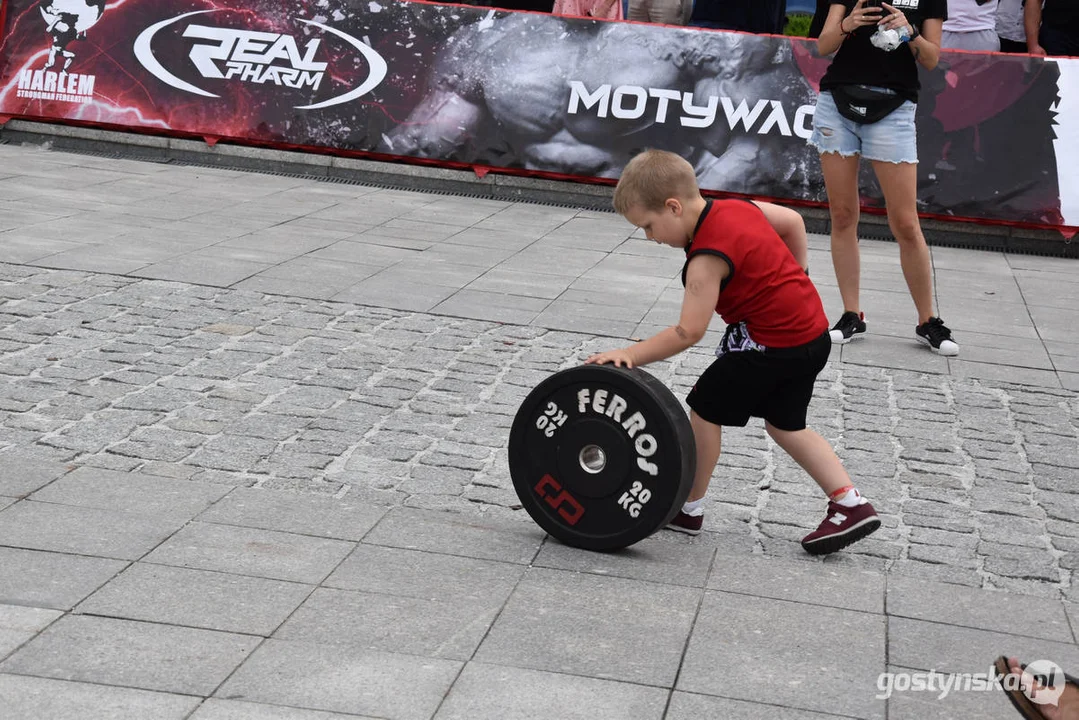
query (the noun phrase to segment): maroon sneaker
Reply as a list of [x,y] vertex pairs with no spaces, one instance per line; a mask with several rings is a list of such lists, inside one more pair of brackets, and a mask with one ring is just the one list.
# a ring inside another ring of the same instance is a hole
[[685,513],[680,510],[676,516],[667,524],[667,529],[692,535],[696,535],[700,534],[703,524],[703,514],[692,516]]
[[801,543],[806,552],[812,555],[822,555],[836,552],[876,531],[880,527],[881,522],[872,505],[867,502],[854,507],[846,507],[829,501],[825,519],[816,530],[803,538]]

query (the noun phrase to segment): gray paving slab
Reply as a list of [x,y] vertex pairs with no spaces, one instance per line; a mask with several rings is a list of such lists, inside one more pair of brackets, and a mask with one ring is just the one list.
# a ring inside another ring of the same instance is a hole
[[205,696],[211,694],[262,640],[256,637],[204,630],[89,616],[65,616],[0,664],[0,673],[7,673]]
[[0,604],[0,658],[6,657],[32,638],[61,616],[62,612],[57,610],[4,604]]
[[1064,602],[1065,610],[1070,622],[1073,634],[1073,638],[1076,643],[1079,643],[1079,603],[1075,602]]
[[5,470],[0,477],[0,495],[19,498],[27,495],[60,477],[70,470],[69,466],[56,462],[49,461],[24,453],[16,453],[1,455]]
[[1030,637],[902,618],[889,618],[888,643],[889,663],[903,667],[944,672],[979,672],[1001,654],[1023,658],[1025,663],[1040,658],[1050,660],[1065,668],[1079,666],[1079,647],[1072,642],[1063,643]]
[[771,720],[776,717],[785,720],[836,720],[844,716],[826,714],[792,708],[793,707],[769,704],[770,697],[761,698],[761,702],[752,702],[677,691],[673,694],[664,720],[697,720],[701,718],[738,718],[746,720]]
[[305,255],[288,259],[259,273],[255,278],[289,280],[311,286],[326,285],[339,290],[346,288],[378,272],[380,267],[374,265],[350,263],[334,260],[313,257]]
[[1044,387],[1060,387],[1060,381],[1056,373],[1050,370],[968,361],[961,357],[948,359],[949,371],[954,377],[967,379],[992,380]]
[[382,518],[388,508],[371,504],[355,498],[335,498],[290,492],[237,488],[197,517],[200,522],[233,525],[343,540],[359,541]]
[[[866,718],[884,718],[885,704],[872,695],[878,675],[884,671],[885,616],[785,601],[708,591],[702,603],[678,678],[677,690],[780,705],[805,710]],[[837,634],[845,639],[843,654],[832,650]],[[752,673],[739,672],[739,668],[754,668]]]
[[459,317],[523,325],[527,324],[550,304],[549,300],[542,298],[531,298],[526,296],[473,290],[467,288],[458,291],[432,308],[431,312]]
[[267,530],[194,522],[186,526],[144,558],[146,562],[301,583],[317,584],[327,576],[353,548],[354,544],[350,542]]
[[[948,720],[981,717],[986,718],[1007,717],[1016,713],[991,672],[992,664],[988,662],[984,666],[960,675],[943,676],[939,673],[931,677],[927,673],[894,667],[888,669],[894,676],[906,675],[912,684],[918,679],[921,690],[912,689],[907,680],[900,681],[900,690],[894,690],[896,679],[884,679],[880,694],[888,696],[889,720]],[[945,683],[952,683],[949,690],[945,690]],[[889,692],[889,682],[894,688]]]
[[423,284],[418,276],[409,276],[402,278],[382,277],[380,272],[334,295],[331,299],[337,302],[354,303],[406,311],[428,311],[457,292],[457,287]]
[[18,501],[18,498],[4,496],[0,496],[0,510],[2,510],[6,507]]
[[136,563],[81,603],[76,609],[78,613],[263,636],[270,636],[310,594],[315,589],[311,585],[146,563]]
[[533,568],[524,576],[474,657],[482,662],[667,687],[673,684],[700,596],[701,590],[556,570]]
[[512,294],[531,298],[552,300],[565,291],[575,279],[569,276],[543,275],[527,272],[492,268],[468,284],[467,289],[479,292]]
[[346,715],[315,710],[305,710],[293,707],[287,707],[230,700],[221,700],[214,698],[209,698],[191,715],[189,720],[377,720],[373,718],[351,714]]
[[553,540],[544,544],[533,566],[565,570],[699,588],[704,586],[717,546],[710,536],[692,538],[676,533],[657,533],[630,547],[613,553],[588,553]]
[[1073,642],[1073,637],[1062,601],[1035,597],[1023,597],[955,585],[901,577],[889,578],[887,594],[888,612],[891,617],[916,619],[1012,634],[1060,642]]
[[23,229],[18,231],[12,230],[0,233],[0,262],[21,264],[35,262],[62,252],[74,250],[81,247],[80,243],[61,239],[43,238],[35,236]]
[[148,552],[183,525],[186,520],[175,517],[160,517],[102,509],[71,506],[25,500],[0,511],[0,546],[79,554],[126,560],[134,560]]
[[4,707],[6,717],[12,720],[63,720],[76,717],[82,720],[115,720],[119,718],[153,718],[157,720],[185,720],[200,703],[201,698],[189,696],[97,684],[0,673],[0,706]]
[[663,717],[668,693],[665,689],[606,680],[473,662],[466,665],[433,720],[600,720],[620,718],[658,719]]
[[[681,307],[680,255],[650,242],[613,214],[44,152],[6,144],[1,151],[9,230],[0,232],[1,271],[0,352],[4,352],[0,464],[9,470],[14,449],[51,471],[4,472],[0,498],[19,498],[47,485],[75,465],[154,479],[150,485],[109,480],[88,496],[76,476],[17,504],[0,499],[0,545],[12,527],[34,547],[135,559],[161,541],[124,508],[163,513],[156,496],[192,482],[234,490],[163,547],[164,564],[140,563],[117,578],[127,561],[0,546],[0,602],[140,619],[266,635],[298,599],[270,588],[324,586],[286,629],[326,646],[271,640],[312,651],[275,660],[306,685],[296,697],[220,698],[199,708],[244,717],[289,717],[289,711],[388,716],[369,701],[407,692],[389,681],[366,700],[347,681],[341,656],[388,674],[368,646],[461,658],[450,662],[399,653],[404,662],[453,669],[414,707],[403,700],[394,712],[493,712],[456,689],[442,700],[491,608],[507,605],[479,652],[505,653],[501,666],[470,664],[458,686],[467,691],[473,667],[523,675],[517,688],[559,683],[572,698],[582,683],[601,682],[594,717],[625,715],[609,692],[618,675],[638,636],[620,609],[580,633],[548,627],[567,607],[529,621],[522,596],[543,604],[563,587],[534,587],[538,575],[572,576],[574,618],[608,605],[644,613],[664,591],[737,598],[697,623],[681,678],[704,678],[700,689],[674,692],[668,716],[869,716],[878,711],[874,672],[904,669],[895,658],[980,671],[998,653],[1067,655],[1076,638],[1062,630],[1062,598],[1079,600],[1073,576],[1079,544],[1068,482],[1079,463],[1072,446],[1079,433],[1079,344],[1074,341],[1075,261],[933,248],[938,306],[964,346],[958,361],[937,358],[912,341],[913,310],[893,242],[863,241],[863,304],[872,324],[869,337],[832,355],[809,414],[885,517],[878,535],[825,562],[805,559],[796,541],[819,511],[813,486],[755,427],[729,433],[705,521],[710,532],[694,540],[665,533],[623,553],[594,556],[551,541],[517,509],[502,439],[527,388],[589,352],[666,327]],[[865,683],[844,668],[792,687],[785,675],[811,672],[811,658],[832,656],[811,643],[838,627],[856,638]],[[932,700],[910,694],[889,700],[890,717],[993,716],[979,697]],[[719,321],[701,347],[649,369],[682,396],[709,361]],[[120,261],[177,262],[198,257],[177,282],[96,274]],[[830,313],[840,307],[825,236],[810,237],[815,282]],[[761,658],[780,667],[784,682],[732,694],[729,665],[757,667]],[[71,179],[101,175],[118,192],[90,193]],[[589,653],[611,639],[629,652],[592,663]],[[62,252],[72,270],[43,269],[37,259]],[[268,671],[259,680],[274,694],[291,689]],[[254,261],[253,274],[238,282],[230,264]],[[302,662],[329,652],[318,679]],[[184,496],[182,514],[202,510],[206,500]],[[78,511],[65,517],[42,514],[41,505]],[[207,326],[244,327],[246,332],[204,333]],[[888,653],[876,625],[891,622]],[[50,204],[40,202],[35,182],[51,188]],[[882,605],[884,579],[895,581],[888,605]],[[666,691],[655,673],[645,690]],[[626,601],[610,584],[633,587]],[[852,707],[823,704],[838,695]]]
[[[73,269],[114,274],[124,274],[138,270],[152,263],[155,259],[138,259],[119,256],[109,252],[106,246],[99,244],[94,244],[60,252],[38,260],[37,264],[43,267],[62,269]],[[165,260],[174,255],[173,252],[158,260]]]
[[170,479],[132,473],[125,473],[90,467],[80,467],[31,495],[30,499],[38,502],[104,509],[150,516],[190,519],[227,494],[231,488],[225,485],[190,481],[179,484]]
[[841,346],[841,363],[868,366],[876,368],[883,367],[901,370],[914,370],[919,372],[948,373],[949,365],[948,359],[937,355],[927,355],[924,347],[919,345],[911,335],[901,337],[874,335],[871,342],[868,338]]
[[139,269],[130,269],[124,272],[136,277],[185,282],[196,284],[219,286],[230,286],[259,273],[276,263],[239,260],[226,260],[216,257],[202,255],[197,251],[159,263],[145,265]]
[[265,642],[216,693],[215,697],[384,718],[391,720],[426,720],[432,716],[459,673],[462,663],[453,661],[362,649],[344,645],[325,645],[271,640]]
[[718,552],[707,581],[708,589],[756,596],[879,614],[884,613],[884,578],[878,572],[825,562],[749,557]]
[[320,588],[307,599],[274,635],[276,639],[307,642],[320,645],[341,644],[420,656],[464,661],[470,659],[500,610],[500,604],[484,600],[468,602],[426,599]]
[[353,552],[322,584],[327,587],[418,599],[437,600],[468,605],[486,605],[501,607],[525,571],[524,566],[518,564],[439,554],[428,552],[360,544]]
[[524,564],[531,563],[546,535],[535,524],[407,508],[393,508],[363,540],[370,544]]
[[120,572],[128,564],[124,561],[101,558],[0,547],[0,602],[19,605],[68,610]]

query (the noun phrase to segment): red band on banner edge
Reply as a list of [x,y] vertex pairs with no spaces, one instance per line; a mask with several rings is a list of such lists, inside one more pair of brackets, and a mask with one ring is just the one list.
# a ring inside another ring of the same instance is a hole
[[7,122],[14,118],[13,116],[4,114],[0,114],[0,127],[4,126]]
[[[337,157],[365,159],[389,163],[428,166],[446,169],[471,171],[481,178],[489,174],[497,174],[572,182],[578,184],[616,186],[617,179],[592,177],[562,173],[478,165],[464,162],[446,161],[353,150],[300,145],[277,142],[262,142],[244,138],[237,138],[144,128],[86,121],[60,120],[56,118],[18,114],[2,116],[5,122],[12,119],[23,119],[44,124],[86,127],[136,134],[183,139],[202,139],[210,148],[222,140],[238,145]],[[919,212],[920,219],[985,226],[997,226],[1035,230],[1058,231],[1067,242],[1079,233],[1079,226],[1036,223]],[[702,196],[713,198],[738,198],[778,203],[790,206],[823,209],[828,207],[827,202],[763,196],[721,191],[702,190]],[[886,215],[886,208],[860,205],[860,211],[873,215]]]
[[[0,38],[8,38],[9,34],[7,30],[6,23],[8,12],[8,5],[10,4],[10,0],[0,0]],[[0,64],[0,71],[4,70],[2,64]]]

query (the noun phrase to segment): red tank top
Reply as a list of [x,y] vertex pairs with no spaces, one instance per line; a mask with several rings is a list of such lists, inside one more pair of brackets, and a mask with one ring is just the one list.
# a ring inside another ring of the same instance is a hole
[[751,338],[765,347],[785,348],[806,344],[823,334],[829,327],[819,294],[786,245],[756,205],[744,200],[710,200],[699,221],[690,245],[686,249],[687,260],[681,274],[684,286],[689,263],[698,254],[712,254],[722,257],[730,267],[730,273],[723,282],[716,310],[728,325],[745,322]]

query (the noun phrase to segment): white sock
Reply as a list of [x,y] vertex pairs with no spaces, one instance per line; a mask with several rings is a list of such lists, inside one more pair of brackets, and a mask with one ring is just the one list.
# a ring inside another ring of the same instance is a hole
[[687,515],[696,517],[697,516],[703,515],[703,506],[702,508],[703,498],[702,498],[695,501],[687,502],[683,505],[682,512]]
[[868,502],[861,495],[857,489],[851,488],[845,495],[840,498],[833,501],[842,506],[847,507],[854,507]]

